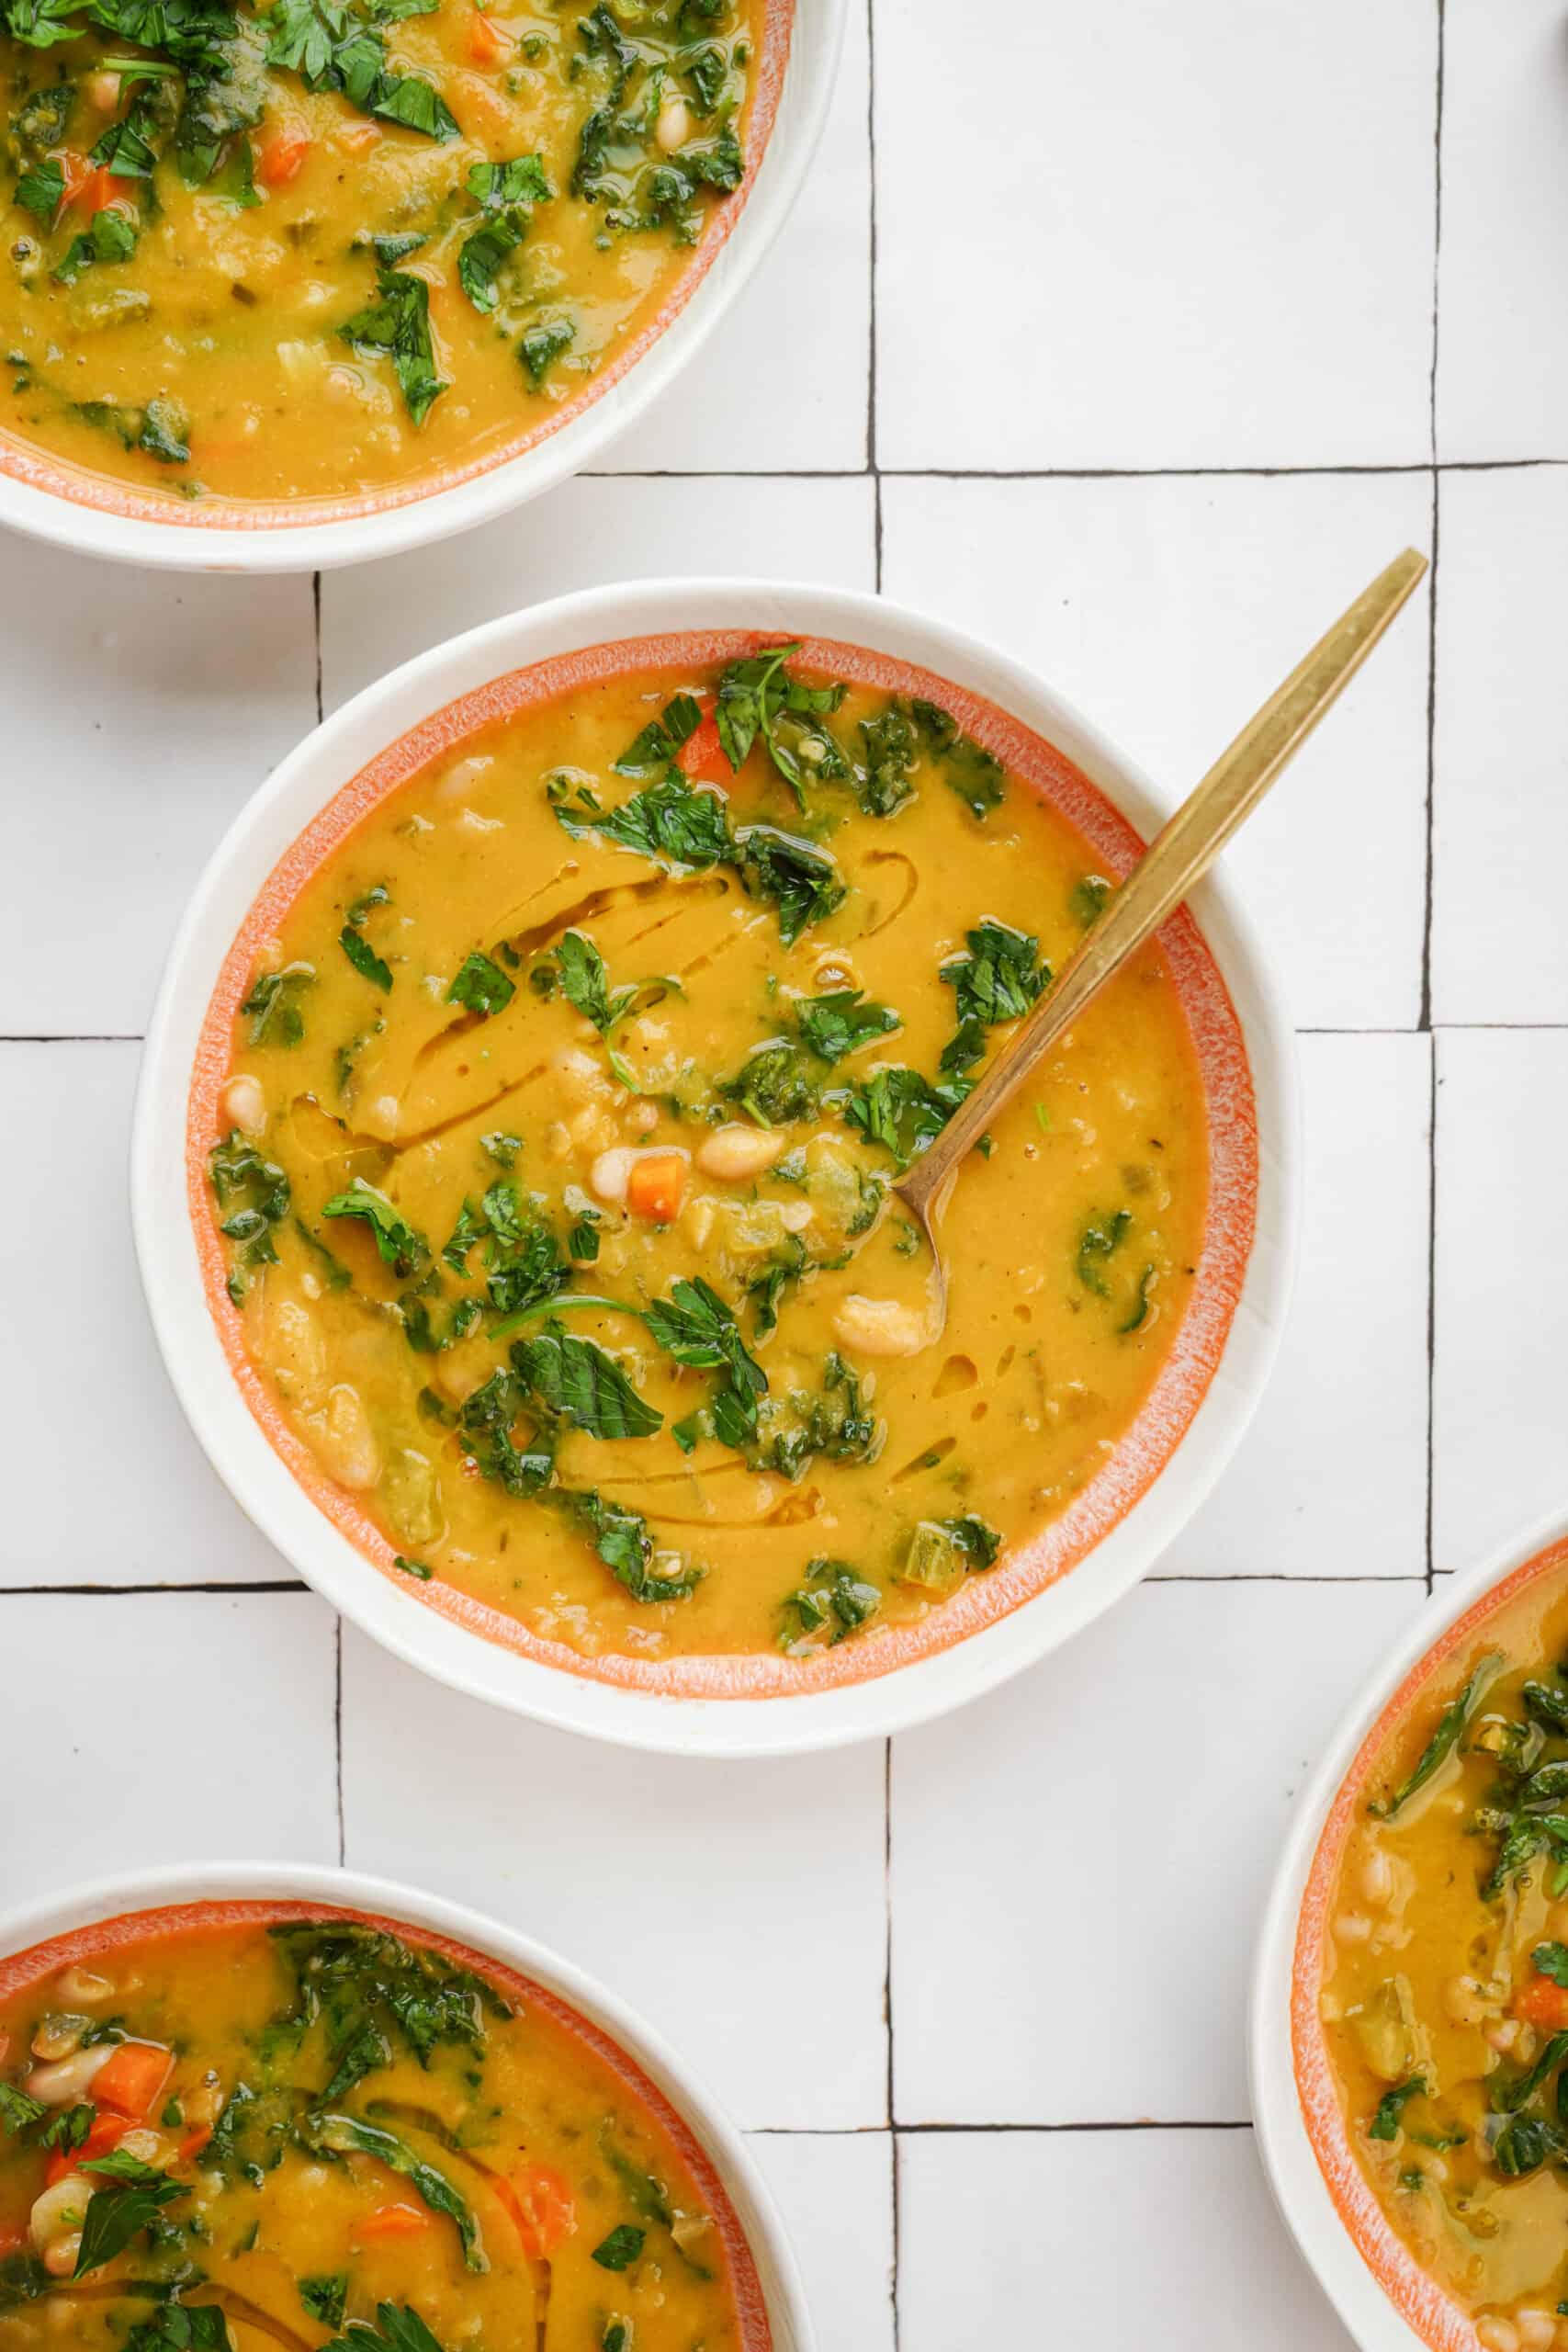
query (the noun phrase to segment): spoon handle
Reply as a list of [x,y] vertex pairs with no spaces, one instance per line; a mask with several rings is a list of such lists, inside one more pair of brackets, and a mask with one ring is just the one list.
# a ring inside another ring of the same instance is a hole
[[1106,981],[1184,899],[1353,676],[1427,571],[1425,557],[1407,549],[1373,582],[1325,635],[1228,747],[1168,822],[1085,935],[1057,980],[930,1148],[896,1188],[908,1205],[923,1215],[949,1175],[1032,1069]]

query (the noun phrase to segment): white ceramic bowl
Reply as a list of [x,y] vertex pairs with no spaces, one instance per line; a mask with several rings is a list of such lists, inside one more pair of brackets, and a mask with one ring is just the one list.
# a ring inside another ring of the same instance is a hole
[[1047,787],[1085,824],[1105,872],[1125,871],[1165,813],[1141,775],[1077,715],[1017,664],[932,620],[859,594],[748,582],[681,582],[608,589],[564,599],[484,627],[411,662],[332,716],[284,762],[242,813],[199,881],[174,946],[152,1021],[135,1118],[130,1181],[137,1249],[153,1321],[175,1387],[199,1440],[243,1508],[325,1598],[397,1654],[459,1689],[563,1726],[626,1744],[714,1756],[784,1752],[886,1734],[958,1705],[1043,1656],[1098,1615],[1146,1570],[1206,1496],[1252,1414],[1275,1351],[1294,1260],[1296,1140],[1293,1039],[1253,934],[1223,876],[1206,881],[1185,913],[1162,936],[1186,991],[1210,1090],[1213,1203],[1195,1300],[1131,1438],[1050,1531],[966,1589],[897,1650],[893,1629],[828,1652],[805,1680],[798,1661],[683,1661],[678,1671],[637,1661],[575,1661],[483,1637],[452,1616],[450,1595],[392,1573],[390,1548],[378,1537],[385,1573],[305,1493],[244,1400],[207,1296],[192,1203],[200,1197],[203,1132],[187,1199],[187,1114],[227,1049],[209,1015],[216,988],[234,986],[250,952],[236,939],[278,863],[352,778],[358,808],[384,786],[366,764],[428,720],[420,759],[471,722],[453,722],[450,707],[484,688],[490,715],[545,671],[559,687],[626,662],[728,657],[734,637],[814,639],[824,665],[897,685],[913,670],[1015,767],[1068,775]]
[[[10,470],[0,449],[0,524],[84,554],[158,568],[243,572],[291,572],[333,568],[429,544],[507,513],[587,466],[670,385],[712,334],[786,219],[821,136],[848,15],[846,0],[763,0],[782,17],[789,53],[760,163],[720,240],[711,233],[672,289],[657,333],[623,375],[612,370],[586,385],[562,422],[521,452],[468,479],[344,516],[270,525],[246,519],[244,508],[189,505],[164,518],[120,511],[125,502],[82,475],[73,495]],[[26,444],[6,443],[24,470],[31,466]]]
[[1558,1516],[1513,1540],[1473,1573],[1447,1580],[1392,1656],[1378,1667],[1338,1726],[1292,1814],[1268,1905],[1254,1969],[1249,2023],[1249,2069],[1258,2139],[1276,2199],[1306,2259],[1358,2345],[1371,2352],[1475,2352],[1474,2324],[1413,2261],[1365,2187],[1346,2138],[1325,2060],[1316,2007],[1327,1896],[1371,1766],[1389,1732],[1417,1701],[1423,1684],[1460,1645],[1473,1639],[1487,1617],[1539,1576],[1561,1576],[1568,1566],[1568,1521]]
[[265,1864],[190,1865],[95,1883],[6,1910],[0,1917],[0,1989],[9,1962],[39,1947],[109,1922],[206,1905],[298,1905],[371,1916],[453,1941],[552,1994],[615,2044],[668,2104],[696,2146],[692,2154],[716,2177],[753,2260],[767,2322],[743,2328],[743,2352],[814,2352],[815,2337],[793,2254],[774,2204],[739,2132],[683,2062],[611,1991],[543,1946],[486,1917],[396,1883],[342,1870]]

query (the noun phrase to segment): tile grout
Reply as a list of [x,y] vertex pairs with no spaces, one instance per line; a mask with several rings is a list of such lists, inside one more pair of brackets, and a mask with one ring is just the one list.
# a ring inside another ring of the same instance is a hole
[[910,467],[871,464],[791,468],[676,468],[583,471],[574,478],[586,481],[858,481],[876,473],[888,481],[1043,481],[1241,479],[1273,480],[1393,477],[1516,471],[1568,467],[1568,456],[1530,455],[1490,459],[1436,459],[1427,455],[1406,460],[1228,466],[1215,464],[985,469],[947,466]]
[[1427,1357],[1427,1361],[1426,1453],[1426,1589],[1429,1595],[1434,1589],[1435,1564],[1435,1418],[1437,1345],[1437,1278],[1438,1125],[1438,1032],[1432,1032],[1429,1051],[1428,1118],[1428,1213]]
[[[1568,1035],[1568,1019],[1530,1021],[1437,1021],[1429,1023],[1394,1024],[1373,1023],[1351,1024],[1299,1024],[1292,1033],[1299,1038],[1312,1036],[1346,1037],[1418,1037],[1428,1035],[1526,1034],[1534,1035]],[[93,1043],[145,1044],[144,1032],[0,1032],[0,1046],[17,1045],[63,1046]]]
[[[8,1599],[61,1597],[124,1598],[165,1595],[250,1597],[271,1595],[299,1595],[314,1589],[303,1579],[231,1581],[202,1580],[115,1584],[73,1582],[0,1586],[0,1606]],[[1337,1575],[1267,1571],[1210,1572],[1197,1570],[1152,1573],[1141,1580],[1144,1585],[1274,1584],[1337,1588],[1356,1585],[1416,1584],[1424,1581],[1425,1571]],[[890,1860],[891,1822],[885,1791],[885,1870]],[[889,2011],[889,2118],[893,2112],[891,2094],[892,2035]],[[889,1956],[884,1992],[890,2004],[890,1928]]]
[[1145,2119],[1081,2120],[1060,2122],[928,2122],[891,2125],[883,2123],[840,2126],[802,2124],[741,2126],[744,2137],[854,2138],[944,2136],[976,2136],[999,2133],[1037,2134],[1184,2132],[1243,2132],[1254,2129],[1252,2119]]
[[322,634],[322,574],[319,570],[311,574],[314,656],[314,692],[316,720],[319,727],[324,717]]

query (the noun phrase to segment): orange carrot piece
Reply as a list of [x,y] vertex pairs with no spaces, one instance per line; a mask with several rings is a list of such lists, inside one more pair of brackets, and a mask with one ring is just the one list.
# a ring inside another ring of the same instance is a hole
[[46,2185],[52,2186],[82,2163],[104,2155],[116,2148],[132,2125],[123,2116],[97,2113],[81,2146],[74,2151],[51,2150],[46,2169]]
[[710,711],[678,751],[676,763],[687,779],[724,783],[729,780],[732,774],[723,745],[716,718]]
[[1568,1987],[1563,1987],[1543,1973],[1535,1973],[1515,1996],[1512,2007],[1516,2018],[1550,2033],[1568,2028]]
[[470,14],[467,37],[467,51],[469,61],[478,65],[493,64],[507,55],[513,46],[510,39],[482,10],[475,8]]
[[65,200],[78,202],[89,217],[95,217],[100,212],[117,205],[133,207],[137,198],[134,181],[115,175],[105,166],[99,166],[90,172],[74,195]]
[[172,2051],[152,2043],[130,2041],[119,2045],[92,2081],[95,2100],[133,2121],[144,2118],[165,2088],[175,2064]]
[[[575,2206],[569,2185],[559,2172],[546,2165],[534,2165],[516,2177],[512,2191],[503,2199],[513,2214],[525,2252],[532,2258],[547,2258],[576,2227]],[[497,2181],[498,2191],[506,2186]]]
[[182,2165],[190,2164],[213,2138],[211,2126],[200,2126],[193,2129],[183,2137],[178,2149],[176,2161]]
[[276,188],[286,185],[297,176],[314,141],[305,134],[278,130],[264,141],[257,164],[257,175],[265,186]]
[[353,2234],[361,2241],[400,2239],[419,2234],[431,2225],[431,2215],[423,2209],[400,2202],[392,2202],[375,2208],[356,2222]]
[[679,1152],[651,1152],[634,1161],[627,1178],[626,1203],[634,1212],[660,1224],[671,1224],[679,1211],[686,1182],[687,1162]]

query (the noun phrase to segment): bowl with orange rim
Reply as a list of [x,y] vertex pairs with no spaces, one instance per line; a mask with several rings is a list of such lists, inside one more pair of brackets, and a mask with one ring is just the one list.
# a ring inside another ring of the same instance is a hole
[[[1159,823],[1159,802],[1131,765],[1023,668],[925,616],[848,592],[700,581],[594,591],[491,625],[411,663],[329,718],[261,789],[209,865],[175,944],[148,1039],[131,1155],[137,1252],[164,1356],[197,1435],[242,1506],[318,1589],[401,1657],[474,1695],[611,1740],[715,1755],[783,1751],[882,1735],[963,1702],[1061,1644],[1131,1585],[1186,1524],[1245,1428],[1273,1358],[1293,1261],[1295,1142],[1292,1042],[1261,954],[1223,875],[1167,928],[1130,993],[964,1176],[972,1207],[948,1228],[951,1304],[942,1332],[909,1331],[926,1279],[887,1204],[889,1184],[973,1066]],[[390,1453],[346,1397],[334,1431],[276,1371],[284,1329],[333,1317],[374,1292],[420,1355],[418,1401]],[[293,1206],[270,1230],[299,1274],[237,1265],[249,1210],[215,1198],[237,1102],[295,1163]],[[306,1161],[354,1131],[370,1156],[337,1171],[393,1183],[413,1234],[373,1230],[353,1189],[311,1217]],[[468,978],[434,979],[397,957],[472,890],[502,944],[420,948]],[[520,1555],[494,1513],[530,1493],[547,1508]],[[468,1157],[449,1200],[418,1189],[457,1138]],[[547,1464],[532,1452],[524,1394],[567,1442]],[[349,1098],[333,1092],[344,1065],[310,1060],[341,1029],[353,1051]],[[437,888],[426,854],[449,835],[465,881]],[[272,1374],[258,1375],[254,1320],[276,1311]],[[379,1498],[407,1474],[419,1488],[390,1529]],[[513,1233],[514,1189],[554,1241]],[[785,790],[795,752],[834,772]],[[397,1005],[421,1005],[419,1040],[391,1035]],[[525,1249],[542,1251],[543,1280],[513,1286]],[[494,1327],[511,1358],[473,1353]]]
[[1300,2247],[1356,2341],[1372,2352],[1546,2352],[1568,2337],[1551,2208],[1560,2194],[1554,2076],[1568,1999],[1554,1978],[1568,1883],[1555,1804],[1541,1801],[1555,1779],[1568,1610],[1568,1538],[1560,1515],[1513,1540],[1476,1571],[1448,1580],[1337,1729],[1295,1810],[1267,1908],[1253,1978],[1249,2053],[1255,2119],[1270,2185]]
[[[178,268],[156,261],[140,217],[141,194],[168,164],[165,219],[192,202],[135,82],[115,83],[126,129],[152,139],[152,178],[115,178],[76,152],[94,137],[85,98],[32,159],[60,190],[57,209],[14,222],[62,319],[12,350],[0,436],[0,524],[85,554],[151,567],[251,572],[309,571],[407,550],[498,517],[587,466],[671,385],[716,330],[790,212],[824,128],[846,20],[843,0],[741,0],[718,48],[661,25],[655,11],[545,27],[455,0],[432,0],[392,37],[419,69],[351,101],[333,65],[321,76],[275,40],[268,111],[254,137],[230,137],[213,187],[243,160],[246,187],[233,203],[205,190]],[[118,227],[130,254],[73,284],[83,252],[104,222]],[[662,94],[694,141],[686,174],[649,129]],[[419,92],[441,117],[429,137],[409,128],[382,89]],[[660,173],[693,206],[680,217],[638,209]],[[729,59],[732,80],[714,107],[704,97],[703,57]],[[370,223],[343,210],[345,188],[384,209]],[[94,322],[107,305],[119,322],[112,356]],[[563,115],[558,152],[539,143],[552,107]],[[589,173],[594,125],[614,134]],[[153,59],[148,76],[200,71]],[[356,30],[379,50],[381,18]]]
[[[218,1864],[150,1872],[77,1888],[9,1912],[0,1926],[0,2075],[39,2112],[14,2109],[20,2143],[8,2176],[4,2257],[11,2324],[20,2342],[57,2340],[62,2303],[80,2292],[93,2312],[151,2293],[197,2310],[207,2302],[285,2344],[321,2320],[372,2322],[376,2307],[411,2313],[409,2342],[447,2341],[530,2299],[542,2333],[546,2311],[578,2316],[586,2340],[686,2343],[693,2320],[734,2352],[808,2352],[815,2340],[794,2257],[772,2199],[740,2136],[685,2064],[613,1994],[527,1936],[457,1905],[371,1876],[308,1867]],[[143,2179],[149,2161],[164,2219],[215,2249],[201,2268],[177,2265],[162,2290],[143,2283],[163,2257],[140,2233],[99,2230],[79,2269],[53,2258],[62,2173],[87,2164],[78,2191],[120,2193],[112,2167],[129,2158]],[[299,2077],[286,2092],[297,2129],[256,2165],[245,2136],[269,2070]],[[83,2072],[75,2111],[94,2126],[75,2153],[51,2154],[42,2133],[65,2099],[61,2067]],[[41,2020],[42,2033],[80,2042],[63,2060],[40,2060],[28,2032]],[[344,2024],[358,2029],[370,2070],[340,2064]],[[256,2027],[281,2019],[271,2058],[259,2057]],[[234,2233],[213,2226],[242,2205]]]

